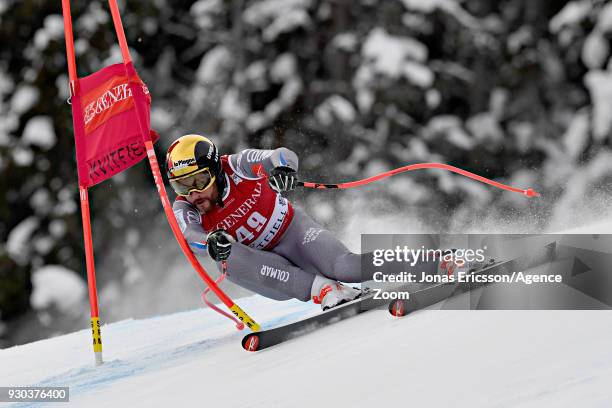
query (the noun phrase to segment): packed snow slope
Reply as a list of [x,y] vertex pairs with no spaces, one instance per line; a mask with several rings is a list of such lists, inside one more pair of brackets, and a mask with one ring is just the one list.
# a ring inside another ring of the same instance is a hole
[[[240,341],[244,333],[236,331],[229,322],[208,308],[143,320],[127,320],[102,326],[105,365],[94,367],[90,330],[85,330],[0,351],[0,386],[70,386],[70,406],[89,407],[223,406],[228,407],[361,407],[401,405],[423,407],[612,407],[612,347],[612,311],[473,311],[423,310],[401,319],[393,318],[385,311],[372,311],[258,353],[248,353],[241,348]],[[295,301],[277,302],[254,296],[240,299],[239,304],[265,326],[272,327],[318,311],[318,306]],[[601,223],[597,228],[572,232],[603,232]]]

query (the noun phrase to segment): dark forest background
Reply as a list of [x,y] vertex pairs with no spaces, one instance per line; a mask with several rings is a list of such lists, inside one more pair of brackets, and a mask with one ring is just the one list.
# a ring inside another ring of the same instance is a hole
[[[441,171],[423,171],[395,177],[380,185],[351,193],[298,191],[290,197],[333,231],[347,234],[341,226],[357,222],[359,232],[370,232],[364,219],[383,214],[414,218],[438,232],[474,229],[474,219],[507,231],[518,222],[522,230],[539,231],[585,222],[584,207],[599,215],[607,210],[612,166],[611,137],[612,110],[612,4],[603,1],[455,0],[264,0],[136,1],[119,2],[135,66],[152,93],[152,125],[162,136],[156,147],[159,160],[172,140],[185,133],[203,133],[213,138],[223,152],[230,153],[247,147],[272,148],[284,145],[300,154],[300,178],[313,181],[344,182],[415,162],[444,162],[522,188],[532,187],[544,195],[536,201],[505,193]],[[61,2],[41,0],[1,0],[0,5],[0,255],[0,348],[88,326],[85,268],[68,85]],[[167,226],[146,162],[90,190],[103,321],[194,308],[201,286],[194,272],[174,270],[181,256]],[[72,1],[78,73],[82,77],[121,59],[106,2]]]

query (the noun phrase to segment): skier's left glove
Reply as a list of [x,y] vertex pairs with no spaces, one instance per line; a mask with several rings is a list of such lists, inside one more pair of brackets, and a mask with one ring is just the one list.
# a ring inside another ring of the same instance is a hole
[[231,252],[231,245],[235,242],[234,238],[223,229],[218,229],[208,234],[206,241],[207,241],[208,253],[215,261],[219,262],[227,260]]
[[268,182],[271,188],[277,192],[280,193],[294,190],[298,184],[297,175],[296,171],[289,167],[285,166],[278,166],[271,170],[269,175]]

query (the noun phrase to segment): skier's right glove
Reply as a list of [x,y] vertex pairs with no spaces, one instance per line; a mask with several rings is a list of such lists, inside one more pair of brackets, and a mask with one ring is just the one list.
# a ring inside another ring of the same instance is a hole
[[235,242],[234,238],[223,229],[218,229],[208,234],[206,241],[207,241],[208,253],[215,261],[219,262],[227,260],[231,252],[231,245]]
[[279,193],[290,191],[294,190],[298,185],[298,181],[296,175],[296,171],[291,168],[287,166],[278,166],[271,170],[268,180],[270,187],[275,191]]

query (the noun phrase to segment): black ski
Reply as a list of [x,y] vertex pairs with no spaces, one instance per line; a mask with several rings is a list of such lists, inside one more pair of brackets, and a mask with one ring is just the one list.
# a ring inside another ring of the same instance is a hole
[[[390,300],[375,299],[376,291],[371,291],[360,298],[336,307],[319,314],[281,326],[248,334],[243,338],[242,343],[243,348],[248,351],[259,351],[326,326],[387,304]],[[403,309],[407,311],[413,311],[427,307],[448,298],[484,285],[476,284],[443,283],[430,286],[410,293],[410,297]],[[517,268],[523,268],[534,267],[552,259],[554,252],[554,244],[545,247],[544,256],[524,258],[520,258],[498,262],[473,272],[485,274],[500,274],[511,272]],[[398,291],[410,289],[410,284],[395,289]]]
[[[313,331],[325,326],[354,316],[368,310],[363,307],[365,301],[371,301],[374,293],[368,293],[358,299],[348,302],[316,315],[281,326],[248,334],[243,338],[242,343],[243,348],[248,351],[258,351]],[[384,305],[387,301],[379,301],[378,307]]]
[[[243,348],[248,351],[258,351],[313,331],[325,326],[354,316],[387,304],[389,301],[385,299],[375,299],[376,292],[372,291],[356,300],[343,304],[319,314],[278,327],[249,334],[244,337],[242,341]],[[438,284],[410,293],[410,310],[415,310],[429,306],[454,295],[456,284]],[[513,261],[507,261],[494,264],[480,271],[492,273],[496,270],[507,269]],[[404,285],[397,288],[398,292],[407,289],[409,285]]]

